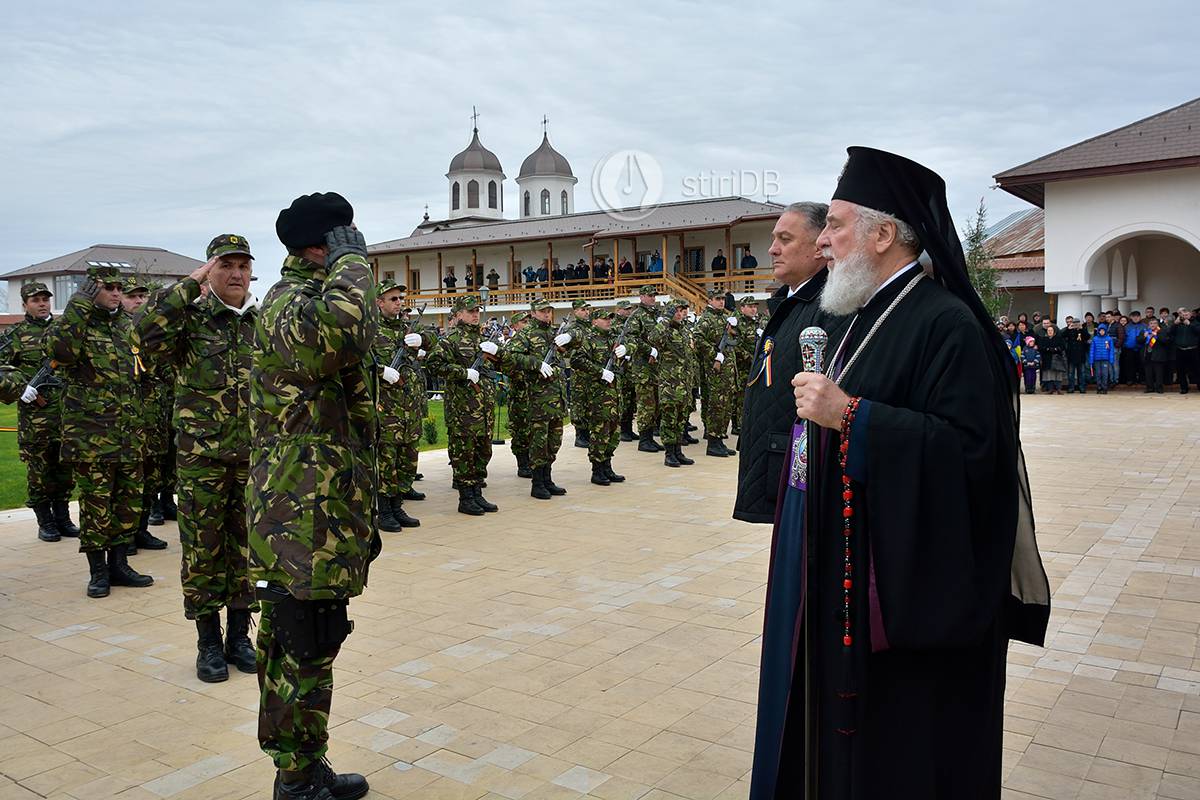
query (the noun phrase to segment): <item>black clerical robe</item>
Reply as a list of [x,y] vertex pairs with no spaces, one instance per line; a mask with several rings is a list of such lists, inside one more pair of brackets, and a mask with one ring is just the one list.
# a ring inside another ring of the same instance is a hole
[[[842,473],[836,457],[842,439],[836,430],[817,429],[815,484],[808,487],[805,539],[812,569],[805,575],[804,602],[812,604],[811,648],[798,625],[795,636],[764,638],[764,651],[792,648],[792,675],[760,690],[760,703],[776,702],[784,708],[782,729],[758,730],[751,800],[803,797],[805,701],[804,664],[810,662],[818,747],[819,800],[894,798],[969,800],[1000,797],[1002,730],[1011,564],[1017,523],[1017,466],[1011,415],[995,385],[983,329],[967,306],[933,279],[925,278],[896,306],[840,383],[847,394],[863,398],[850,435],[847,466],[853,491],[851,646],[843,644],[844,561]],[[882,289],[860,313],[848,332],[839,360],[844,367],[880,315],[920,270],[914,266]],[[825,359],[832,360],[841,342],[830,339]]]

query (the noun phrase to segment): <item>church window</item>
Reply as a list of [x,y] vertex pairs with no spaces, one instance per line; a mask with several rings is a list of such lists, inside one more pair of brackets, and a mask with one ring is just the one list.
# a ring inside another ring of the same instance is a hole
[[564,190],[560,194],[561,208],[561,214],[565,215],[569,213],[568,207],[569,207],[568,197],[568,193]]
[[452,210],[458,210],[460,207],[460,185],[456,180],[452,186],[452,195],[451,206]]
[[497,182],[493,180],[488,183],[488,208],[496,209],[498,205],[497,196]]
[[551,215],[550,198],[550,193],[548,189],[543,189],[541,193],[541,215]]
[[523,216],[527,217],[531,215],[531,208],[530,204],[531,202],[530,193],[526,191],[523,197]]
[[479,208],[479,183],[475,180],[470,180],[467,185],[467,208]]

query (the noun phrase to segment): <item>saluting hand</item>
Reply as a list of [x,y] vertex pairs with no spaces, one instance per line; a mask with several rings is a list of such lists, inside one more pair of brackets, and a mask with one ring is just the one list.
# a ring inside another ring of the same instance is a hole
[[791,382],[794,389],[795,403],[798,417],[812,421],[824,428],[836,429],[840,428],[842,415],[850,399],[835,383],[820,373],[810,372],[800,372],[795,375]]
[[189,277],[193,280],[202,285],[206,282],[209,274],[212,269],[219,261],[219,257],[215,256],[204,264],[192,271]]

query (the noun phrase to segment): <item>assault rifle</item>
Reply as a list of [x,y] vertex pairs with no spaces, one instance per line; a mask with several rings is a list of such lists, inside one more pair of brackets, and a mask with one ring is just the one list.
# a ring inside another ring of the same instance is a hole
[[[623,344],[626,337],[628,327],[634,315],[630,314],[625,320],[617,340],[614,345],[613,349]],[[615,356],[613,352],[610,352],[609,356],[604,366],[604,370],[609,371],[613,371],[613,365]]]
[[[406,366],[412,365],[412,354],[407,346],[402,343],[401,344],[389,365],[391,369],[399,369],[402,364]],[[422,316],[428,304],[426,301],[420,308],[417,313],[415,320],[412,321],[406,331],[406,335],[417,331]]]
[[558,347],[553,340],[566,331],[570,321],[569,318],[563,320],[553,337],[544,357],[542,363],[553,366],[555,361],[558,361],[557,354]]
[[[38,371],[29,382],[28,386],[38,391],[45,387],[60,387],[64,384],[54,371],[59,363],[47,357]],[[48,402],[40,393],[34,402],[40,407],[44,407]]]

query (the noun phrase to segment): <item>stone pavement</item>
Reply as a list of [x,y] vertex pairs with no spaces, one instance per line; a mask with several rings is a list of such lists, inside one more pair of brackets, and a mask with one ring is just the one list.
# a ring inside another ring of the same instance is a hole
[[[532,500],[506,449],[496,452],[488,495],[502,511],[479,519],[456,514],[443,451],[421,454],[426,502],[409,504],[423,527],[387,537],[366,594],[350,606],[357,626],[338,659],[331,728],[333,764],[369,775],[373,798],[592,798],[644,800],[743,798],[747,795],[769,529],[730,520],[737,462],[704,457],[692,446],[697,466],[668,471],[657,457],[623,445],[613,465],[631,481],[605,489],[588,484],[585,452],[566,446],[555,477],[570,493],[552,501]],[[1200,798],[1200,464],[1200,396],[1025,397],[1024,429],[1042,548],[1057,600],[1047,649],[1012,647],[1005,744],[1007,798]],[[179,549],[174,525],[157,529],[171,549],[134,557],[157,581],[151,590],[115,589],[107,600],[85,599],[86,563],[70,543],[36,542],[31,513],[18,510],[0,520],[0,798],[228,798],[268,797],[272,768],[255,743],[256,679],[235,672],[226,684],[205,685],[194,679],[194,628],[183,618],[178,585]]]

